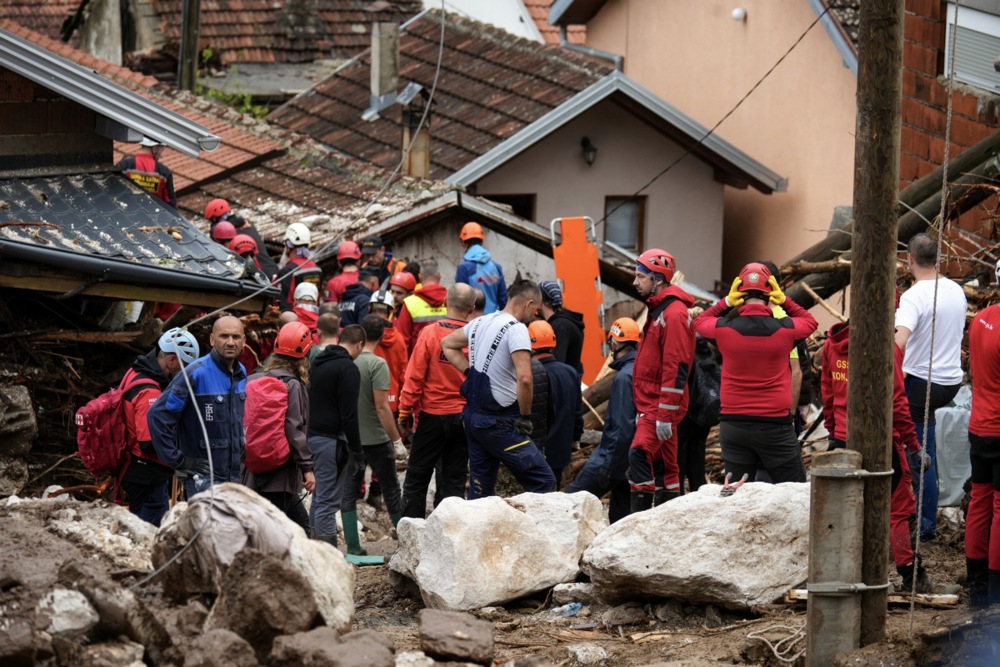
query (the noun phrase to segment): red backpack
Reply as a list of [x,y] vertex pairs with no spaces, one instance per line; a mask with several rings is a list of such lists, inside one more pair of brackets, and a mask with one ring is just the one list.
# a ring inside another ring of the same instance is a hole
[[286,382],[292,378],[279,378],[265,374],[249,379],[246,386],[246,399],[244,416],[245,436],[245,456],[243,464],[248,471],[255,475],[269,473],[284,465],[290,458],[290,446],[285,431],[285,424],[288,406],[288,387]]
[[124,412],[124,395],[133,389],[142,386],[160,387],[157,382],[149,378],[134,376],[128,385],[122,384],[94,398],[76,412],[75,423],[78,429],[77,436],[78,451],[85,466],[96,479],[100,479],[107,473],[116,473],[125,461],[125,453],[128,448],[126,422]]

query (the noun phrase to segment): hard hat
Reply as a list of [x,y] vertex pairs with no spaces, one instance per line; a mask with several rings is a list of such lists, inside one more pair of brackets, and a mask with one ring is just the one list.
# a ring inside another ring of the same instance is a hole
[[361,250],[357,243],[350,241],[343,241],[338,248],[337,260],[340,261],[347,259],[359,260],[361,257]]
[[528,330],[531,342],[532,350],[547,349],[555,348],[556,343],[556,339],[554,331],[549,323],[543,320],[536,320],[529,325]]
[[294,300],[303,300],[311,298],[314,302],[318,302],[319,293],[318,288],[315,284],[307,282],[302,282],[297,285],[292,296]]
[[305,356],[313,344],[312,333],[308,326],[300,322],[289,322],[281,327],[275,340],[273,352],[294,358],[301,358]]
[[467,222],[462,228],[460,234],[460,239],[463,241],[474,239],[484,240],[485,236],[484,231],[481,225],[475,222]]
[[231,207],[226,199],[216,198],[209,202],[206,207],[204,213],[204,217],[212,221],[214,221],[220,218],[225,214],[231,212]]
[[636,321],[630,318],[623,317],[614,321],[609,331],[608,339],[616,341],[620,343],[629,342],[633,342],[638,343],[640,339],[640,329]]
[[387,290],[378,290],[372,294],[369,301],[369,305],[384,305],[391,309],[395,308],[395,303],[393,295]]
[[228,243],[238,235],[233,224],[227,221],[223,221],[215,224],[211,231],[211,235],[214,240],[221,243]]
[[538,286],[545,300],[549,301],[554,307],[562,307],[563,303],[563,297],[562,290],[557,281],[547,280],[538,283]]
[[739,275],[741,282],[739,289],[744,292],[760,292],[768,294],[771,292],[772,288],[768,281],[771,276],[770,272],[764,264],[753,262],[744,266]]
[[412,292],[416,287],[416,278],[410,273],[406,271],[400,271],[391,277],[390,282],[390,286],[397,286]]
[[[251,253],[255,256],[258,255],[258,247],[256,242],[251,236],[244,234],[237,234],[232,240],[229,245],[229,249],[242,256],[247,253]],[[225,223],[218,223],[220,225]]]
[[158,341],[158,347],[162,352],[170,354],[176,354],[183,364],[187,365],[195,361],[198,357],[200,353],[199,344],[193,335],[189,332],[180,328],[172,328],[161,335]]
[[285,241],[290,243],[293,247],[308,246],[311,241],[311,233],[308,227],[302,223],[297,222],[289,224],[284,237]]
[[672,255],[661,249],[649,249],[641,254],[637,259],[637,269],[646,273],[656,274],[662,276],[663,280],[668,283],[672,280],[676,267],[676,262]]
[[140,142],[140,145],[144,147],[155,147],[161,145],[161,143],[155,139],[144,136]]

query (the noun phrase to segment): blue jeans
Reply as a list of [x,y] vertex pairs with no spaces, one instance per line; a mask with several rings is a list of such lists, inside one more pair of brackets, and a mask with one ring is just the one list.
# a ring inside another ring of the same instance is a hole
[[349,466],[345,464],[348,458],[345,443],[339,443],[337,439],[318,435],[309,435],[308,444],[313,457],[314,474],[316,482],[310,509],[310,522],[317,536],[337,535],[336,513],[340,510],[345,483]]
[[587,462],[577,475],[573,482],[565,489],[566,493],[586,491],[601,499],[610,490],[611,494],[609,506],[609,520],[612,524],[630,513],[630,490],[628,482],[624,477],[619,479],[613,478],[611,469],[608,465],[610,461],[610,448],[603,448],[599,446],[591,455]]
[[[957,393],[961,385],[948,386],[931,383],[929,387],[930,391],[930,411],[928,417],[926,451],[930,459],[930,466],[923,471],[923,497],[921,505],[921,523],[919,530],[921,539],[933,539],[936,535],[936,516],[939,497],[938,478],[936,464],[936,433],[935,410],[949,403]],[[924,407],[928,386],[927,381],[908,374],[905,379],[905,388],[918,441],[923,447],[924,437]],[[920,476],[917,470],[912,470],[912,477],[915,492],[920,499]]]
[[144,484],[133,483],[127,480],[123,480],[122,487],[125,492],[130,511],[143,520],[156,526],[160,526],[161,519],[169,508],[169,495],[168,488],[171,480],[166,480]]

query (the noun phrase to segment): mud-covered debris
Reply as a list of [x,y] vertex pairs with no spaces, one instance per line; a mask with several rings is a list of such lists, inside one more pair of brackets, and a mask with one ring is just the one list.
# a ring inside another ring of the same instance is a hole
[[478,619],[467,613],[424,609],[419,612],[420,630],[420,647],[425,654],[437,660],[448,661],[466,661],[483,664],[491,664],[494,656],[494,647],[493,626],[490,622]]
[[38,622],[51,636],[72,639],[85,637],[99,622],[99,615],[84,595],[76,591],[63,588],[55,588],[42,597],[36,608]]
[[195,640],[185,655],[183,667],[258,667],[259,663],[253,649],[248,642],[238,635],[228,630],[218,628],[206,632]]

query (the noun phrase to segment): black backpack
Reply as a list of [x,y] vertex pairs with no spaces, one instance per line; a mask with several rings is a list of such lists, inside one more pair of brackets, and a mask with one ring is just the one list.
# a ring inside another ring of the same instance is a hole
[[718,424],[720,420],[721,400],[721,368],[710,343],[700,336],[696,336],[694,359],[689,377],[689,399],[687,415],[695,424],[708,427]]

